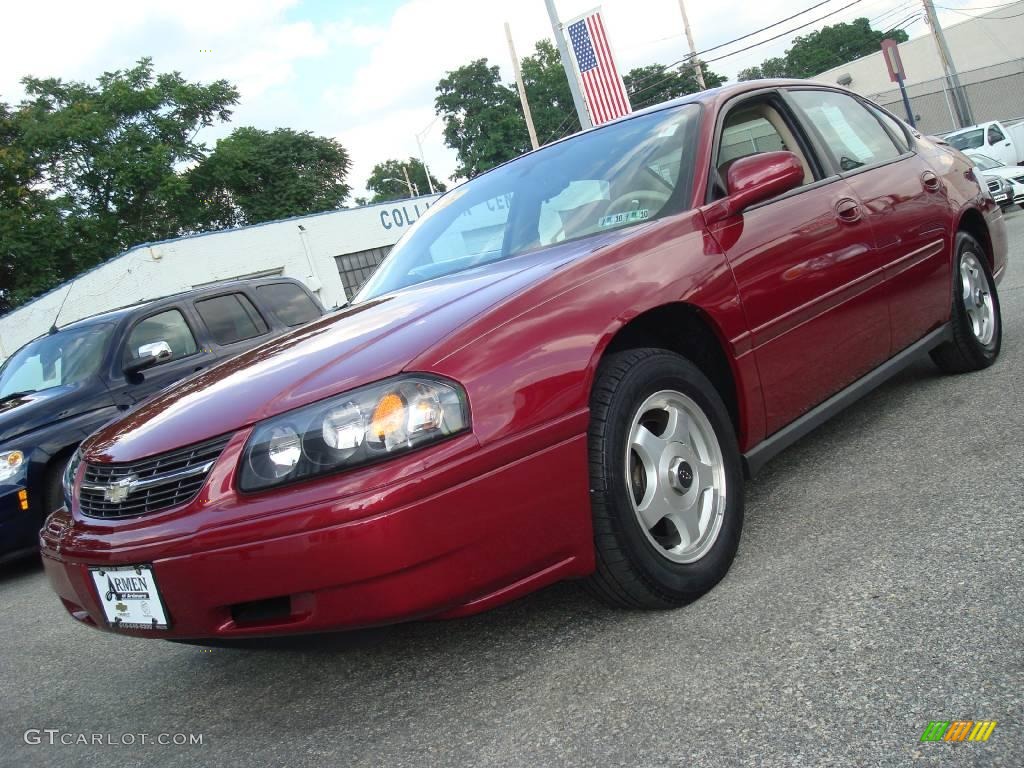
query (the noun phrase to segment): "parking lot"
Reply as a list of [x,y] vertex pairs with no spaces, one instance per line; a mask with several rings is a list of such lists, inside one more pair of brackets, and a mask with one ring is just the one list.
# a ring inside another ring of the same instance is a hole
[[[1010,270],[1000,289],[1005,329],[1002,358],[982,374],[946,378],[925,359],[773,461],[748,488],[746,531],[732,572],[711,594],[685,609],[662,613],[617,612],[599,605],[574,584],[561,584],[501,609],[468,620],[412,624],[370,631],[211,649],[119,637],[86,629],[67,617],[34,561],[0,568],[0,765],[232,766],[329,764],[342,766],[741,765],[789,766],[1024,765],[1024,582],[1021,557],[1024,538],[1024,376],[1024,211],[1009,214]],[[921,743],[918,738],[931,720],[998,720],[987,743]],[[142,743],[140,735],[202,735],[201,745]],[[44,729],[60,729],[52,746]]]

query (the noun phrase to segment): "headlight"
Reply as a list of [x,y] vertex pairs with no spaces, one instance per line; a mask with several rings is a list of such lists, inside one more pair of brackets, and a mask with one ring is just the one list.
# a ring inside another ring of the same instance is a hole
[[247,444],[242,458],[239,484],[242,491],[254,491],[380,461],[443,439],[469,428],[468,404],[464,391],[455,383],[424,375],[409,375],[374,384],[280,415],[257,425]]
[[19,476],[23,471],[25,464],[25,457],[22,451],[18,450],[0,452],[0,482],[5,482]]
[[82,459],[82,453],[79,447],[75,452],[65,469],[62,478],[62,486],[65,505],[68,510],[71,510],[72,506],[73,489],[76,474]]

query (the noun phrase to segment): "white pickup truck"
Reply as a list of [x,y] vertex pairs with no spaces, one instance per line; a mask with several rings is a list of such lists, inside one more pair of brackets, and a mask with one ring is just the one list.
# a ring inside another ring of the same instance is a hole
[[943,139],[954,147],[962,151],[973,150],[999,161],[1008,166],[1024,164],[1024,118],[1010,122],[990,121],[967,127],[944,135]]

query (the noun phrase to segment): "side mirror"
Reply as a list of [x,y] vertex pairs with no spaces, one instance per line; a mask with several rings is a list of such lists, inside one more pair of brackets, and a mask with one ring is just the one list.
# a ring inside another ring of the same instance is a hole
[[728,170],[726,182],[729,193],[727,197],[712,205],[708,213],[711,220],[717,221],[739,213],[753,205],[784,193],[801,185],[804,179],[804,169],[799,159],[794,153],[786,151],[775,151],[752,155],[736,160]]
[[170,359],[174,355],[168,342],[162,340],[141,345],[138,349],[138,358],[127,363],[123,369],[126,374],[133,374]]

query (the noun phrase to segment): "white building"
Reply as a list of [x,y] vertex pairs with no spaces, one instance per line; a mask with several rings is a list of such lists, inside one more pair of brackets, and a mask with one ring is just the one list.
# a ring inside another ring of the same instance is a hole
[[0,318],[0,362],[25,343],[49,330],[63,301],[67,299],[60,313],[59,325],[103,311],[233,278],[281,275],[302,279],[328,309],[346,302],[410,225],[438,198],[434,195],[286,219],[262,224],[139,245],[103,263]]
[[[1024,72],[1024,0],[1015,3],[1005,4],[992,3],[987,6],[993,10],[967,10],[962,22],[942,26],[954,64],[962,73],[1002,65],[1017,73]],[[814,80],[831,84],[839,83],[864,96],[874,99],[898,87],[890,80],[882,51],[874,53],[817,75]],[[943,77],[944,73],[934,38],[929,32],[900,45],[899,50],[908,86]],[[981,115],[974,115],[978,120],[987,119]],[[990,76],[998,77],[999,73],[993,72]]]

